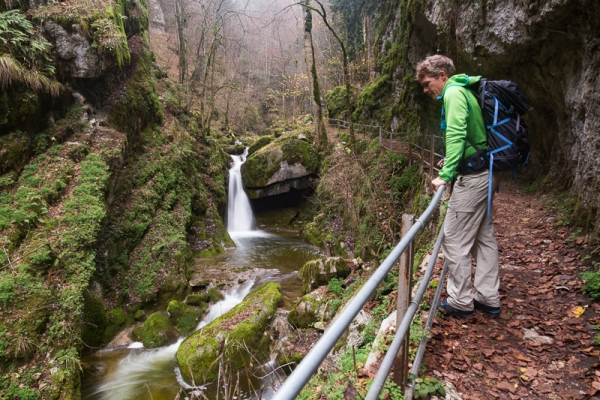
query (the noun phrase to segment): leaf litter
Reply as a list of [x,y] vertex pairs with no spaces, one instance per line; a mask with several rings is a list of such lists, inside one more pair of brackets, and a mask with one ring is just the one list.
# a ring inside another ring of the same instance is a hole
[[460,321],[450,318],[436,318],[432,330],[432,340],[428,345],[425,360],[429,373],[453,383],[464,399],[600,399],[600,347],[592,342],[596,332],[592,325],[600,323],[600,304],[590,304],[590,299],[581,294],[583,283],[578,274],[586,268],[581,260],[581,246],[588,242],[583,238],[569,240],[569,228],[556,226],[557,218],[533,195],[528,193],[519,185],[506,183],[495,197],[494,226],[499,247],[501,285],[500,290],[502,311],[499,318],[489,318],[477,310],[473,318]]

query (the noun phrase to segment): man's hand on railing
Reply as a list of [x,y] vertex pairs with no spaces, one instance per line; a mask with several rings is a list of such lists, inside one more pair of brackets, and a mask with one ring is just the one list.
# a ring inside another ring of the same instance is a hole
[[443,158],[437,163],[437,167],[440,168],[442,168],[444,164],[445,160],[445,158]]
[[435,190],[437,191],[440,186],[443,185],[447,185],[447,182],[438,177],[432,181],[432,184]]

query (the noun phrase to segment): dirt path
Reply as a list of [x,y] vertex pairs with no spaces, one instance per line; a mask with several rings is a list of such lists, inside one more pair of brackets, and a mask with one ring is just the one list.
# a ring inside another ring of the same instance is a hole
[[[500,289],[502,313],[498,319],[490,319],[478,311],[472,319],[459,321],[452,318],[436,318],[432,332],[433,341],[428,347],[425,358],[428,374],[452,382],[465,399],[598,399],[595,388],[600,388],[600,347],[591,344],[595,333],[592,325],[600,324],[600,306],[582,294],[582,282],[578,273],[585,270],[579,250],[585,239],[572,237],[566,228],[557,227],[557,216],[553,214],[532,194],[526,193],[523,187],[507,182],[502,185],[495,202],[494,224],[500,249],[501,285]],[[553,344],[538,343],[524,338],[524,332],[533,329]]]

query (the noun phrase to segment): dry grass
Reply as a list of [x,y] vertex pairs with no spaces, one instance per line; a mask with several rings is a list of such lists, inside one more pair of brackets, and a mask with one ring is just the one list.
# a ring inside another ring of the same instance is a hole
[[0,88],[5,89],[16,84],[22,84],[35,91],[47,93],[54,97],[58,97],[62,88],[61,84],[34,70],[29,70],[22,67],[19,62],[10,55],[6,54],[0,54]]

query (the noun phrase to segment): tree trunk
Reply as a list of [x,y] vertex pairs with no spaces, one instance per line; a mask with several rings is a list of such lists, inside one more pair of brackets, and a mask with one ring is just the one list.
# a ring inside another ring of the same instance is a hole
[[177,31],[179,42],[179,83],[184,85],[187,75],[187,49],[186,42],[185,31],[187,20],[185,13],[185,0],[174,0],[176,21],[177,25]]
[[304,44],[305,61],[307,65],[307,73],[312,85],[312,100],[313,116],[317,141],[318,146],[323,149],[327,146],[328,139],[323,117],[322,110],[321,97],[315,58],[314,47],[312,37],[312,12],[310,6],[310,0],[305,0],[304,4],[306,12],[305,17]]

